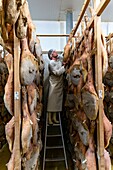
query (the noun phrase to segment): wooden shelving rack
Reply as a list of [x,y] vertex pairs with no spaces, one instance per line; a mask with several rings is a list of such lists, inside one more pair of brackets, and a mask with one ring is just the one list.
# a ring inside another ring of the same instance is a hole
[[[102,65],[101,52],[100,48],[101,50],[100,44],[101,46],[100,40],[101,42],[101,15],[108,4],[109,4],[110,0],[95,0],[93,1],[94,5],[94,14],[88,23],[87,27],[89,30],[94,27],[94,32],[95,48],[94,52],[96,60],[95,65],[95,75],[96,79],[95,83],[96,89],[98,95],[99,101],[99,108],[97,122],[97,134],[98,142],[97,147],[98,151],[97,155],[98,159],[98,170],[105,170],[104,153],[104,135],[103,120],[102,116],[103,108],[103,101],[102,96],[104,92],[103,93],[102,82]],[[82,9],[79,15],[78,20],[75,26],[72,30],[68,39],[68,43],[72,37],[74,37],[77,31],[77,30],[81,23],[82,19],[85,14],[87,8],[90,2],[90,0],[85,0],[84,4],[83,5]],[[84,38],[84,34],[83,34],[79,42],[79,46],[80,45]]]

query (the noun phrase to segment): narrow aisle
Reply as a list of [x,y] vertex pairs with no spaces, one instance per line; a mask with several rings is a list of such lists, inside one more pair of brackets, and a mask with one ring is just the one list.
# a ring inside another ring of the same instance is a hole
[[66,153],[65,148],[63,136],[61,121],[60,114],[59,112],[59,123],[57,124],[49,125],[47,121],[48,118],[46,118],[46,122],[45,137],[44,149],[43,164],[43,170],[52,170],[50,169],[59,170],[66,170],[68,169]]

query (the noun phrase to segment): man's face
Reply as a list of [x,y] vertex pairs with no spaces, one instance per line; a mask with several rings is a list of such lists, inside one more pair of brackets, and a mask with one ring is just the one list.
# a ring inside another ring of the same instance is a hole
[[52,53],[52,57],[57,57],[58,55],[56,51],[54,50]]

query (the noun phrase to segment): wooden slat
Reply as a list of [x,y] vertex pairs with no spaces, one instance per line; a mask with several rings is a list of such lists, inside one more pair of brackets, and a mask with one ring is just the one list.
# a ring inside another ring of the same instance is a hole
[[[95,11],[95,15],[93,16],[92,17],[89,22],[87,27],[89,30],[94,27],[94,20],[95,16],[99,16],[101,13],[102,15],[102,13],[110,1],[111,0],[102,0],[99,5],[97,9]],[[84,34],[83,34],[80,40],[80,44],[84,38]],[[70,34],[71,34],[71,33],[70,32]]]
[[[105,170],[104,159],[104,134],[103,119],[103,115],[102,117],[103,111],[103,100],[102,98],[103,94],[102,96],[103,91],[102,84],[102,65],[101,48],[101,17],[96,15],[94,18],[94,36],[95,48],[97,49],[95,57],[95,81],[96,89],[98,93],[99,101],[99,107],[97,123],[97,145],[98,153],[97,151],[98,165],[98,170]],[[94,0],[94,8],[95,10],[97,6],[100,1],[101,0]]]
[[[20,67],[20,63],[19,65],[20,59],[20,43],[16,36],[15,35],[15,31],[14,32],[14,108],[15,124],[15,131],[14,148],[13,148],[15,151],[14,168],[14,169],[19,170],[21,170],[21,162],[20,145],[20,120],[21,110],[20,93],[20,80],[19,76],[20,70],[19,71]],[[14,29],[15,30],[15,26]]]
[[98,19],[97,24],[97,50],[96,61],[97,65],[95,67],[99,68],[97,70],[97,88],[99,99],[99,106],[98,121],[98,160],[99,170],[105,170],[104,159],[104,134],[103,119],[103,100],[101,96],[104,92],[103,93],[102,80],[102,64],[101,49],[101,42],[100,44],[101,37],[100,22],[100,18],[96,18]]
[[[94,27],[94,22],[95,16],[99,15],[97,16],[99,16],[101,10],[102,13],[103,11],[110,1],[111,0],[102,0],[100,4],[99,4],[97,9],[94,11],[96,11],[94,17],[93,15],[89,22],[87,27],[89,30]],[[79,42],[79,46],[80,45],[84,38],[84,34],[83,34]],[[103,8],[103,6],[104,6],[104,7]],[[71,34],[71,33],[70,32],[70,34]]]
[[75,34],[78,28],[83,17],[87,8],[89,4],[90,0],[85,0],[85,1],[82,8],[77,22],[75,26],[73,34],[74,33]]
[[106,37],[106,41],[109,41],[112,37],[113,39],[113,33],[111,33]]
[[[99,16],[100,16],[110,1],[111,0],[102,0],[98,6],[95,12],[95,14],[91,19],[90,22],[89,22],[87,27],[90,29],[94,26],[94,19],[95,15]],[[75,35],[78,28],[82,19],[85,12],[89,4],[90,0],[86,0],[83,6],[78,19],[77,23],[73,29],[72,30],[69,37],[68,42],[69,42],[71,38]],[[83,40],[83,37],[80,39]]]
[[[35,36],[42,37],[69,37],[71,35],[69,34],[39,34]],[[76,36],[75,37],[76,39]]]
[[101,0],[101,1],[96,10],[97,16],[100,16],[110,1],[111,0]]
[[89,29],[93,27],[94,25],[94,17],[97,16],[95,15],[100,16],[110,1],[111,0],[102,0],[99,4],[97,9],[95,10],[95,14],[91,19],[88,25],[88,27]]
[[72,38],[75,34],[79,26],[82,19],[87,8],[89,4],[90,0],[85,0],[85,1],[81,10],[80,14],[78,18],[78,20],[75,26],[72,30],[70,34],[70,36],[68,40],[69,42],[71,37]]

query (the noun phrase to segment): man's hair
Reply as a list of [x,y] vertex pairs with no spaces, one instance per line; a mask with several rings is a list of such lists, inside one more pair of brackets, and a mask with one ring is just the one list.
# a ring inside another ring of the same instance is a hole
[[53,51],[53,49],[50,49],[48,52],[48,56],[51,61],[51,56],[50,56]]

